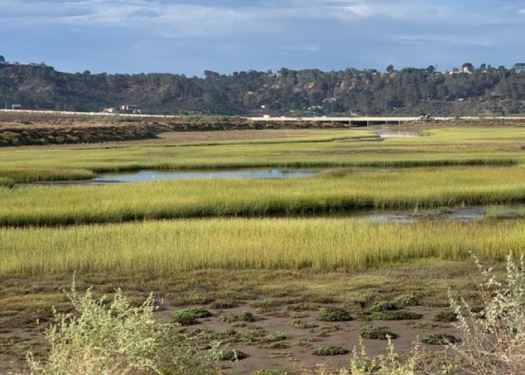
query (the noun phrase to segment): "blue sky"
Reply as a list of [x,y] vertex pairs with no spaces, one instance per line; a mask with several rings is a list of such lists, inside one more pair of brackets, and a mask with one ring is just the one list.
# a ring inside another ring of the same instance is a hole
[[63,71],[121,72],[125,73],[168,72],[201,75],[205,69],[226,73],[243,70],[276,70],[281,67],[338,70],[348,67],[384,69],[390,63],[397,67],[437,65],[441,71],[469,61],[477,65],[481,63],[510,66],[518,61],[525,61],[525,0],[392,0],[255,0],[251,1],[225,0],[0,0],[0,54],[12,61],[29,62],[45,62]]

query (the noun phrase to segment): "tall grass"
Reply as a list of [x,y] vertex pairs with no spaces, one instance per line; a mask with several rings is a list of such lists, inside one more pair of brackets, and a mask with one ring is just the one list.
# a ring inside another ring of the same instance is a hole
[[189,220],[51,228],[0,229],[0,275],[25,274],[38,276],[74,272],[149,273],[155,275],[167,275],[188,270],[211,269],[239,270],[244,269],[310,269],[318,271],[355,270],[378,266],[387,263],[426,257],[437,257],[445,259],[463,259],[473,252],[482,259],[503,260],[508,253],[521,254],[525,251],[525,221],[462,223],[457,221],[443,222],[428,221],[409,224],[397,224],[391,223],[375,224],[359,219],[329,218],[310,219],[225,219]]
[[0,149],[0,177],[7,177],[22,182],[56,178],[56,171],[61,171],[64,179],[83,179],[77,172],[94,173],[109,171],[127,171],[135,169],[199,169],[253,167],[325,167],[342,166],[399,167],[511,164],[524,161],[524,154],[520,147],[525,143],[525,132],[518,128],[485,129],[481,128],[459,128],[455,129],[440,128],[428,130],[429,136],[401,139],[391,139],[380,142],[370,141],[373,133],[362,130],[341,130],[307,135],[303,132],[295,134],[291,129],[268,142],[260,132],[241,136],[226,143],[224,136],[217,133],[196,134],[193,142],[191,136],[172,134],[161,140],[107,144],[42,147],[29,147]]
[[158,219],[228,216],[254,216],[315,214],[376,208],[381,209],[415,209],[425,207],[498,204],[507,204],[525,201],[525,167],[509,168],[484,168],[430,169],[367,171],[345,171],[322,177],[276,180],[224,180],[168,181],[153,183],[123,184],[103,186],[30,186],[11,189],[0,189],[0,225],[9,226],[40,225],[49,226],[94,223],[106,223]]

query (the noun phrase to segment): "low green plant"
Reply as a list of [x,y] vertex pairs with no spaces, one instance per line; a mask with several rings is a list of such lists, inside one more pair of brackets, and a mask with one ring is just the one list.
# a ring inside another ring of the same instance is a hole
[[318,319],[321,321],[330,322],[339,322],[350,321],[354,319],[349,312],[343,309],[339,308],[329,307],[321,309]]
[[446,334],[434,334],[426,337],[422,339],[422,342],[429,345],[450,345],[459,343],[461,340],[452,335]]
[[229,348],[224,348],[219,350],[214,354],[214,358],[219,361],[226,361],[233,362],[242,360],[248,357],[249,356],[245,353],[241,351]]
[[344,355],[349,353],[349,351],[344,348],[340,346],[322,346],[315,348],[312,352],[313,355],[318,356],[331,356]]
[[463,299],[451,294],[450,301],[451,307],[459,319],[455,325],[462,343],[453,347],[455,353],[461,360],[461,369],[466,372],[476,374],[525,374],[525,263],[522,256],[521,261],[516,262],[510,254],[507,258],[506,277],[504,281],[500,280],[495,276],[493,268],[484,268],[478,259],[475,259],[483,279],[479,286],[480,303],[481,309],[474,309]]
[[410,311],[404,310],[395,310],[393,311],[385,311],[375,312],[371,314],[371,319],[376,320],[390,321],[409,320],[418,320],[422,318],[422,314]]
[[207,310],[202,308],[196,307],[189,307],[174,312],[172,316],[172,321],[178,324],[185,326],[194,325],[199,323],[198,319],[211,317],[213,315]]
[[228,323],[249,323],[257,321],[255,317],[252,313],[248,312],[244,312],[240,314],[229,314],[225,315],[222,317],[222,321]]
[[445,322],[443,323],[456,322],[458,319],[457,315],[454,311],[448,310],[444,310],[440,312],[433,318],[434,323],[435,322]]
[[368,324],[367,325],[362,326],[360,335],[363,339],[380,340],[394,339],[398,338],[398,335],[389,331],[386,327],[380,327]]
[[214,361],[202,354],[185,340],[180,342],[172,340],[169,326],[159,323],[154,317],[155,308],[153,294],[138,306],[134,306],[121,290],[117,290],[111,301],[105,297],[96,299],[91,288],[83,294],[78,292],[74,281],[67,295],[74,309],[73,313],[54,313],[54,323],[46,330],[45,335],[50,347],[48,357],[41,363],[29,355],[28,364],[32,374],[45,375],[89,375],[93,374],[110,375],[134,374],[212,374],[216,372]]
[[392,311],[399,310],[399,308],[397,304],[391,302],[381,301],[373,304],[370,309],[371,312],[377,312]]

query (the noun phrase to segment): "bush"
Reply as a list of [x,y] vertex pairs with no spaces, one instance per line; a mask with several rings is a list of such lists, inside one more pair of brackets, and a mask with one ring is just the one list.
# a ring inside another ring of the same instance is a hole
[[248,312],[244,312],[238,315],[230,314],[229,314],[222,317],[222,321],[228,323],[247,323],[254,322],[257,320],[256,319],[252,313]]
[[417,320],[422,318],[421,314],[409,311],[401,310],[396,310],[394,311],[386,311],[376,312],[372,313],[371,318],[374,320],[394,321],[405,320]]
[[[169,326],[158,323],[154,318],[154,299],[151,294],[139,307],[134,307],[129,299],[119,289],[111,302],[104,297],[96,300],[90,288],[83,294],[78,294],[74,283],[67,295],[76,312],[67,314],[54,313],[56,322],[47,329],[45,335],[50,347],[49,355],[44,363],[37,362],[29,354],[28,362],[32,375],[83,375],[100,374],[104,375],[139,374],[214,374],[216,365],[184,340],[184,344],[170,339]],[[187,359],[191,354],[191,360]]]
[[429,345],[449,345],[459,343],[461,340],[451,335],[445,334],[435,334],[426,337],[422,339],[422,342]]
[[313,355],[318,356],[331,356],[344,355],[349,353],[349,351],[339,346],[324,346],[316,348],[315,348],[312,353]]
[[458,320],[457,315],[454,311],[446,310],[442,311],[436,315],[433,319],[433,321],[438,322],[455,322]]
[[394,303],[386,302],[382,301],[374,304],[370,309],[371,312],[375,312],[392,311],[399,310],[399,307]]
[[364,325],[361,330],[361,337],[365,339],[380,340],[394,339],[398,338],[398,335],[389,331],[383,327],[379,327],[371,325]]
[[350,314],[350,313],[343,309],[335,308],[327,307],[329,308],[325,308],[321,309],[319,316],[319,320],[321,321],[332,322],[336,322],[351,321],[354,319],[353,318]]
[[522,257],[521,262],[516,263],[510,255],[507,259],[506,283],[498,281],[494,275],[492,268],[485,269],[476,261],[483,277],[483,281],[479,287],[482,306],[481,312],[474,311],[465,300],[451,296],[450,301],[451,305],[459,320],[455,325],[459,331],[462,344],[454,347],[456,353],[462,361],[462,369],[470,373],[483,374],[525,374],[525,264]]
[[203,318],[211,317],[213,315],[209,311],[202,308],[194,307],[189,307],[184,309],[176,311],[172,316],[172,319],[174,322],[184,326],[194,325],[199,323],[198,319]]
[[248,356],[246,353],[232,349],[228,348],[227,348],[220,350],[215,353],[215,359],[221,361],[228,361],[232,362],[241,360],[247,358]]

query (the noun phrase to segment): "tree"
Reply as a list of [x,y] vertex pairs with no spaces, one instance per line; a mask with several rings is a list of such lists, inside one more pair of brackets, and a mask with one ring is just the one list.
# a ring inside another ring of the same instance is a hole
[[430,65],[426,68],[426,72],[429,73],[434,73],[436,70],[435,66],[431,65]]
[[0,64],[5,64],[6,62],[4,56],[0,55]]
[[391,63],[386,69],[387,72],[390,73],[394,72],[394,67]]

